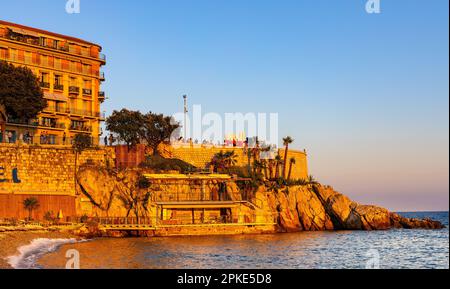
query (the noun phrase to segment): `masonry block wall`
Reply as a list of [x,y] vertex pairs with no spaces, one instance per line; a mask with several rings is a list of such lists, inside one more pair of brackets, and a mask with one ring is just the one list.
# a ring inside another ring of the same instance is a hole
[[[31,197],[38,199],[41,207],[35,212],[36,218],[41,218],[47,211],[53,211],[55,214],[62,210],[64,216],[73,216],[75,213],[75,154],[71,148],[60,147],[23,146],[4,144],[0,144],[0,217],[7,218],[21,218],[26,217],[28,213],[24,210],[22,204],[24,199]],[[93,163],[104,166],[110,161],[113,166],[114,151],[107,149],[100,149],[98,150],[87,150],[78,156],[77,166],[87,163]]]
[[[200,168],[204,168],[210,162],[214,155],[222,151],[226,152],[227,151],[234,150],[237,157],[237,166],[244,166],[248,164],[248,158],[246,154],[244,154],[244,149],[240,148],[204,148],[196,147],[192,148],[180,147],[178,148],[170,148],[169,154],[174,158],[180,159],[193,165]],[[308,179],[308,170],[307,155],[305,152],[289,150],[288,155],[288,165],[287,169],[289,169],[289,159],[293,157],[296,161],[296,163],[292,169],[292,179]],[[279,154],[284,158],[285,149],[280,149]]]

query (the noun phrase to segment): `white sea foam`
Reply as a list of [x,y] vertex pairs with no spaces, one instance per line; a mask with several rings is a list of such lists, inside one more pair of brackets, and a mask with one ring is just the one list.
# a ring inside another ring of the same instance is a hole
[[65,244],[71,244],[79,242],[75,239],[54,239],[38,238],[40,239],[35,239],[28,245],[23,246],[18,249],[19,254],[12,256],[7,258],[8,263],[15,269],[37,269],[41,268],[37,265],[37,260],[44,255],[50,253],[54,252],[61,246]]

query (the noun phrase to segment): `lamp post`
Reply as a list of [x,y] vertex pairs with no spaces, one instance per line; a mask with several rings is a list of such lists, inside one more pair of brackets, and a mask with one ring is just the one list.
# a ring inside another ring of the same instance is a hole
[[184,137],[185,143],[187,140],[187,116],[188,110],[187,95],[183,95],[184,103]]

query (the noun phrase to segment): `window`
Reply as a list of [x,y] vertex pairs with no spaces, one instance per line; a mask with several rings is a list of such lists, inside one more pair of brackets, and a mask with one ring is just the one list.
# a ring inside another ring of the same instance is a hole
[[10,60],[15,61],[19,60],[18,59],[18,50],[16,49],[11,49],[10,52]]
[[41,55],[41,65],[44,66],[48,66],[48,56],[44,55]]
[[24,59],[26,64],[31,64],[32,62],[32,57],[31,52],[24,52]]
[[3,60],[7,60],[8,52],[9,51],[5,48],[0,48],[0,59]]
[[55,57],[54,62],[55,69],[61,69],[62,67],[61,63],[61,59],[57,58],[56,59]]
[[91,69],[91,66],[89,65],[83,64],[83,69],[82,67],[83,71],[83,74],[90,74],[91,72],[90,73]]
[[75,77],[70,77],[70,86],[76,87],[78,86],[77,82],[77,78]]
[[55,77],[54,81],[55,85],[60,85],[64,84],[62,82],[62,75],[55,75]]
[[45,88],[49,88],[50,87],[49,80],[49,73],[43,72],[42,72],[40,76],[41,87]]
[[84,87],[82,88],[87,89],[91,89],[92,87],[92,82],[89,80],[85,80],[83,81]]
[[56,75],[55,73],[54,80],[54,89],[57,90],[64,90],[63,81],[63,79],[62,75]]
[[40,37],[39,41],[39,45],[42,46],[46,46],[46,38],[44,37]]

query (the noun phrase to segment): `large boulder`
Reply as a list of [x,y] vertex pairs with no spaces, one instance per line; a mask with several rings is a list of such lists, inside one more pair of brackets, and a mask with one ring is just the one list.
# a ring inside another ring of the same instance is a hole
[[295,196],[296,200],[296,209],[300,222],[302,226],[304,231],[312,231],[333,230],[334,228],[333,224],[330,218],[321,202],[315,194],[309,188],[305,187],[295,187],[289,191]]

